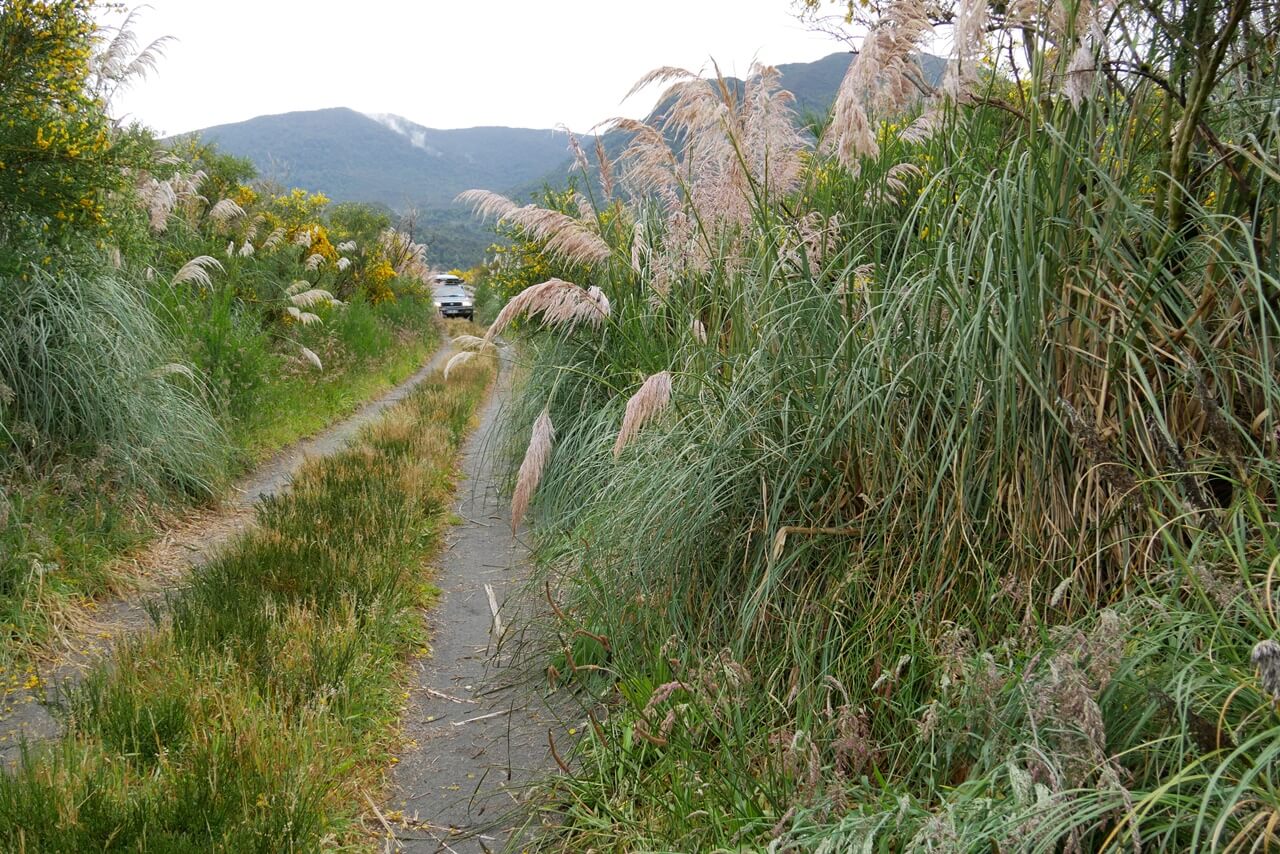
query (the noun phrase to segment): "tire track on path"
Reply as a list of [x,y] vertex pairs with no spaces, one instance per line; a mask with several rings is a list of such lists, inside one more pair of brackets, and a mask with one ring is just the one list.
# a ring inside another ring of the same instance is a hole
[[457,488],[455,510],[458,521],[447,535],[434,580],[443,595],[424,615],[432,629],[431,656],[414,663],[403,724],[405,747],[392,771],[389,796],[378,812],[387,850],[414,852],[455,852],[500,851],[527,839],[537,828],[529,825],[528,783],[553,768],[547,731],[554,731],[560,751],[567,750],[574,730],[565,727],[563,711],[548,705],[520,654],[525,646],[524,629],[543,604],[528,593],[529,552],[522,538],[512,536],[509,504],[494,481],[493,453],[486,445],[500,419],[510,389],[512,369],[504,357],[496,387],[460,457],[463,476]]

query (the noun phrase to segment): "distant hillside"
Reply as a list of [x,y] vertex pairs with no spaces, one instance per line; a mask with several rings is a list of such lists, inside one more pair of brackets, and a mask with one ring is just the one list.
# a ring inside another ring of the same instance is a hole
[[[489,231],[451,201],[460,191],[477,187],[522,197],[544,184],[564,181],[570,162],[566,134],[561,131],[497,127],[444,130],[427,128],[394,115],[369,116],[344,107],[257,117],[246,121],[207,128],[196,133],[227,152],[252,159],[264,178],[325,193],[335,200],[380,202],[397,211],[419,210],[419,235],[426,240],[434,265],[466,267],[480,260],[492,237]],[[782,85],[795,95],[799,115],[825,114],[853,55],[842,51],[811,63],[781,64]],[[944,61],[927,55],[921,58],[927,80],[938,80]],[[606,142],[614,155],[625,145],[625,137],[611,134]]]

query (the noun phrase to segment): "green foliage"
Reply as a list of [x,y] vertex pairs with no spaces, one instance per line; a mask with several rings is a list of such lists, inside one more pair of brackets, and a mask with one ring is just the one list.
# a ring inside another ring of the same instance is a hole
[[418,577],[422,561],[435,549],[448,514],[448,494],[457,447],[494,372],[486,363],[461,368],[448,386],[430,379],[346,452],[310,462],[284,497],[265,502],[256,528],[195,574],[190,585],[168,602],[164,627],[123,647],[114,663],[96,670],[66,701],[70,730],[61,742],[24,756],[21,767],[0,777],[0,846],[6,850],[307,851],[357,841],[356,817],[387,753],[386,732],[401,711],[398,674],[403,657],[426,648],[420,609],[431,593]]
[[[1274,120],[1232,106],[1274,97],[1277,71],[1266,39],[1189,6],[1177,22],[1151,21],[1141,5],[1120,4],[1113,18],[1159,35],[1097,77],[1076,104],[1059,90],[1070,56],[1048,40],[1027,46],[1037,73],[1019,83],[986,65],[967,104],[934,103],[870,120],[877,151],[797,154],[798,182],[780,192],[737,127],[776,127],[753,106],[682,81],[685,115],[714,115],[714,124],[675,128],[676,153],[644,162],[678,162],[666,178],[655,168],[617,226],[605,221],[611,199],[581,221],[615,250],[578,282],[602,287],[613,308],[603,326],[532,326],[522,393],[511,409],[512,477],[536,415],[548,410],[556,442],[534,500],[541,585],[555,598],[551,673],[611,713],[583,739],[575,772],[547,786],[566,816],[556,831],[564,847],[628,850],[1100,850],[1141,845],[1162,850],[1239,850],[1273,841],[1275,704],[1250,655],[1279,631],[1272,603],[1277,544],[1277,231],[1280,185],[1262,153],[1277,140]],[[663,370],[673,374],[673,399],[618,453],[614,441],[643,381]],[[1203,110],[1168,100],[1160,80],[1125,75],[1142,62],[1210,95]],[[1195,128],[1183,177],[1170,180],[1177,128]],[[1212,73],[1196,62],[1220,39],[1241,62]],[[911,133],[921,109],[932,109],[933,133]],[[1228,164],[1211,140],[1241,140]],[[765,158],[769,171],[789,163],[781,145]],[[608,655],[581,639],[604,638]]]
[[[0,2],[0,423],[0,515],[12,505],[0,544],[0,610],[8,643],[0,656],[30,652],[73,616],[72,602],[119,590],[126,580],[111,560],[150,526],[148,507],[206,498],[225,486],[241,465],[304,435],[414,371],[436,340],[431,304],[413,297],[422,257],[399,258],[399,268],[386,264],[380,212],[346,208],[333,212],[338,227],[359,230],[356,248],[328,238],[326,197],[301,190],[275,193],[255,182],[252,163],[189,139],[159,151],[144,130],[119,127],[108,115],[109,94],[155,58],[146,51],[133,57],[129,21],[114,31],[97,26],[93,2]],[[334,301],[337,294],[357,297],[349,307]],[[375,305],[359,297],[366,291],[382,300]],[[79,481],[59,473],[84,471]]]
[[95,25],[91,16],[92,0],[48,3],[31,0],[11,0],[0,7],[0,147],[0,274],[12,275],[32,262],[48,266],[47,255],[77,236],[105,237],[111,234],[106,212],[112,196],[127,187],[126,170],[140,165],[145,159],[144,137],[137,131],[116,131],[90,84],[91,62]]

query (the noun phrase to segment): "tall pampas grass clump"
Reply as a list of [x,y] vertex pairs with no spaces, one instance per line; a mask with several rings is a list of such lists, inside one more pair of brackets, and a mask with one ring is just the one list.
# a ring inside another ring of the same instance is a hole
[[192,378],[194,373],[182,367],[144,292],[115,273],[104,269],[86,273],[67,268],[56,275],[38,271],[0,286],[0,386],[10,391],[0,407],[4,422],[15,428],[0,434],[21,458],[42,462],[61,453],[104,457],[114,475],[127,484],[157,491],[169,488],[208,494],[226,454],[225,436]]
[[[598,334],[565,334],[557,325],[526,323],[507,462],[524,508],[537,488],[536,579],[551,599],[549,672],[600,705],[575,761],[548,791],[562,811],[553,842],[572,850],[1245,851],[1275,843],[1278,653],[1274,588],[1280,550],[1280,377],[1277,373],[1280,179],[1272,166],[1280,129],[1270,116],[1278,81],[1267,11],[1255,4],[929,3],[892,0],[849,9],[866,18],[832,113],[809,120],[802,148],[781,123],[791,106],[766,68],[753,83],[660,68],[641,82],[666,88],[655,123],[616,122],[627,138],[606,230],[619,260],[576,278],[610,296],[607,326]],[[512,301],[503,327],[535,304],[586,307],[589,289],[549,282]],[[955,35],[950,61],[919,61],[934,26]],[[555,449],[522,440],[534,417],[555,423]],[[525,273],[558,263],[549,252]]]

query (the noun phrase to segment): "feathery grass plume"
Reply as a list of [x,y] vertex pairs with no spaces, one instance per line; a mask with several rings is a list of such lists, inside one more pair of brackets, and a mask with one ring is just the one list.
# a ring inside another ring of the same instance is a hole
[[691,319],[690,330],[694,337],[699,343],[706,344],[708,340],[707,332],[705,326],[700,319],[695,317]]
[[250,241],[246,240],[239,250],[239,256],[244,258],[251,257],[255,254],[255,248]]
[[243,238],[248,241],[256,241],[259,231],[266,222],[265,214],[259,213],[251,220]]
[[649,376],[637,391],[627,402],[621,427],[613,449],[615,459],[619,458],[624,447],[639,431],[645,424],[661,412],[669,405],[672,387],[672,378],[669,371],[663,371]]
[[312,287],[311,283],[304,279],[294,280],[286,289],[285,293],[291,296],[302,292]]
[[154,72],[160,59],[164,56],[165,46],[173,40],[173,36],[162,36],[149,43],[146,47],[139,49],[137,37],[133,27],[136,16],[143,7],[136,7],[128,12],[120,24],[114,27],[99,26],[94,36],[94,43],[89,65],[89,88],[104,104],[110,104],[117,92],[133,81],[141,79]]
[[803,167],[801,154],[808,146],[797,128],[793,106],[794,95],[781,88],[781,75],[775,67],[756,63],[747,82],[743,114],[743,148],[749,170],[758,184],[764,187],[769,196],[776,198],[791,193],[800,183]]
[[[592,285],[587,290],[587,295],[590,300],[595,303],[596,308],[601,319],[611,316],[611,304],[606,294],[597,286]],[[595,320],[595,325],[599,326],[599,320]]]
[[630,252],[630,263],[632,271],[638,275],[643,275],[644,269],[644,261],[649,249],[645,241],[645,229],[643,223],[638,220],[634,223]]
[[308,256],[304,263],[304,268],[308,271],[312,271],[313,272],[319,269],[325,259],[323,255],[316,253]]
[[309,249],[313,242],[313,228],[307,227],[296,232],[292,240],[293,244],[299,247]]
[[209,201],[198,191],[207,177],[205,170],[198,170],[192,173],[177,172],[167,180],[172,190],[174,200],[172,211],[181,212],[188,224],[194,227],[198,221],[200,213]]
[[322,322],[320,317],[312,313],[303,311],[295,306],[291,305],[287,307],[287,314],[303,326],[307,326]]
[[496,350],[497,346],[493,341],[487,338],[466,334],[457,336],[452,339],[453,344],[463,350],[481,352],[487,350]]
[[236,249],[234,241],[230,241],[227,246],[225,251],[226,257],[231,258],[235,257]]
[[977,82],[977,62],[984,55],[988,20],[988,9],[987,0],[958,0],[952,37],[953,47],[941,85],[942,90],[947,97],[959,101],[972,94]]
[[837,247],[842,223],[839,214],[833,214],[829,217],[824,217],[820,211],[811,211],[796,220],[794,237],[789,237],[785,250],[785,255],[796,264],[800,264],[800,250],[802,249],[811,269],[820,267],[832,248]]
[[932,106],[927,108],[905,128],[899,133],[898,137],[901,141],[915,144],[925,142],[935,134],[942,124],[942,113]]
[[323,371],[323,365],[318,355],[308,347],[300,345],[300,351],[302,356],[319,371]]
[[541,315],[545,323],[573,328],[581,324],[588,324],[597,328],[609,316],[610,306],[607,297],[597,288],[586,290],[573,283],[555,278],[529,287],[512,297],[499,313],[487,331],[485,338],[491,341],[503,332],[517,317]]
[[594,220],[597,216],[595,209],[590,200],[580,192],[573,193],[573,202],[578,211],[579,216],[585,223]]
[[1063,76],[1062,93],[1077,111],[1092,91],[1099,63],[1099,51],[1105,49],[1105,40],[1096,16],[1092,17],[1087,34],[1081,37]]
[[603,195],[606,200],[610,199],[613,195],[614,184],[613,165],[609,158],[602,139],[599,135],[596,135],[594,147],[599,173],[600,182]]
[[494,218],[506,221],[522,229],[532,237],[542,241],[549,253],[572,263],[591,265],[604,263],[612,254],[612,250],[604,240],[582,223],[562,213],[532,205],[519,206],[505,197],[488,191],[473,189],[464,192],[457,197],[457,201],[471,205],[477,214],[484,218]]
[[212,286],[211,271],[224,272],[224,267],[220,262],[211,256],[203,255],[193,258],[181,267],[170,281],[170,285],[174,287],[190,282],[206,288]]
[[336,264],[338,271],[344,272],[351,266],[351,260],[346,257],[340,257]]
[[568,150],[573,154],[573,162],[571,169],[579,169],[585,173],[589,168],[589,162],[586,154],[577,136],[564,124],[558,124],[556,128],[567,135]]
[[469,362],[477,356],[479,352],[472,350],[462,350],[451,357],[447,362],[443,371],[443,379],[447,381],[453,369]]
[[312,288],[290,296],[290,303],[301,308],[307,308],[317,304],[326,303],[331,303],[335,300],[333,294],[327,290],[320,288]]
[[631,140],[618,159],[623,184],[638,196],[653,194],[663,201],[669,213],[680,207],[679,184],[677,177],[678,161],[659,129],[643,122],[626,118],[616,118],[607,123],[608,129],[628,134]]
[[916,165],[908,161],[904,161],[889,168],[878,185],[869,188],[864,197],[864,201],[870,205],[886,203],[893,204],[899,204],[903,201],[907,191],[906,178],[923,176],[922,170]]
[[348,253],[356,251],[357,247],[356,241],[352,240],[348,240],[338,244],[336,248],[339,252]]
[[261,248],[265,251],[273,251],[278,248],[285,242],[286,236],[286,230],[282,227],[276,227],[262,243]]
[[548,409],[544,408],[534,423],[529,444],[520,467],[512,500],[512,533],[516,532],[527,511],[529,504],[542,476],[551,455],[555,434]]
[[177,196],[171,183],[167,180],[162,181],[150,176],[138,186],[138,196],[147,209],[150,228],[154,233],[159,234],[167,230],[169,217],[177,203]]
[[926,91],[915,56],[925,38],[933,32],[921,0],[894,0],[865,39],[861,49],[851,64],[837,92],[831,125],[823,139],[823,150],[834,150],[841,165],[856,170],[859,158],[879,156],[879,147],[868,113],[871,106],[881,113],[899,110],[912,98]]
[[220,225],[224,225],[235,219],[246,216],[246,212],[234,199],[224,198],[215,204],[209,211],[208,216],[212,221]]

